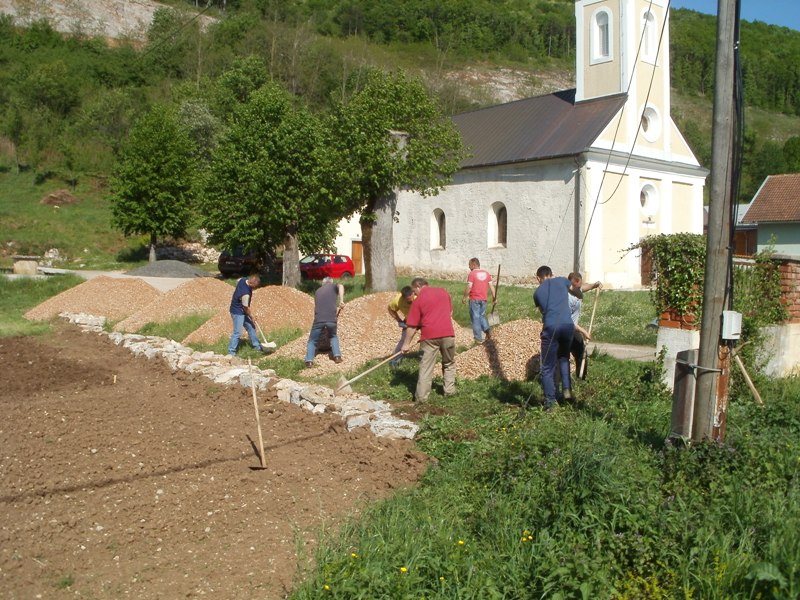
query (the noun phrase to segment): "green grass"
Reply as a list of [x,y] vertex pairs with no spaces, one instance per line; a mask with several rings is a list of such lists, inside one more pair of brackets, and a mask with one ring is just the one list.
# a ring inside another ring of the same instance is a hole
[[208,311],[201,313],[197,313],[189,315],[180,319],[173,320],[163,323],[147,323],[137,332],[143,335],[158,336],[177,341],[181,341],[205,323],[213,314],[213,312]]
[[28,321],[23,317],[24,313],[47,299],[83,282],[83,278],[73,275],[60,275],[46,278],[28,278],[10,279],[0,276],[0,337],[19,335],[40,335],[50,331],[50,326],[46,323]]
[[[773,381],[768,408],[758,410],[749,399],[734,399],[729,410],[728,445],[701,445],[688,452],[664,443],[670,424],[671,397],[654,376],[653,366],[601,357],[595,361],[591,381],[580,387],[580,402],[548,414],[539,409],[541,394],[536,383],[511,384],[489,379],[459,383],[458,397],[446,399],[434,393],[431,405],[422,410],[397,402],[396,411],[414,410],[424,425],[417,437],[418,446],[438,460],[417,487],[372,506],[337,532],[324,534],[314,565],[307,565],[291,598],[519,598],[796,598],[800,587],[800,380]],[[415,367],[403,365],[397,378],[370,378],[370,393],[382,398],[408,395]]]
[[4,244],[2,262],[8,267],[11,254],[42,255],[51,248],[57,248],[66,261],[55,266],[66,268],[105,269],[129,269],[146,263],[147,256],[143,251],[143,238],[126,239],[110,225],[111,215],[106,188],[94,189],[91,182],[83,183],[70,192],[79,202],[56,207],[40,203],[47,194],[66,186],[57,182],[35,183],[32,174],[25,172],[21,174],[0,171],[0,240]]

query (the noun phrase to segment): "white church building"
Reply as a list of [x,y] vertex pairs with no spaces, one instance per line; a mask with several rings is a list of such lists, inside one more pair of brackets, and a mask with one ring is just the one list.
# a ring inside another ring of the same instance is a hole
[[[493,272],[501,264],[503,278],[530,280],[539,266],[546,263],[559,275],[578,269],[588,281],[601,280],[609,287],[634,288],[642,286],[640,254],[624,250],[651,234],[703,231],[703,188],[708,171],[701,167],[670,117],[669,20],[667,0],[576,0],[577,54],[576,88],[455,115],[453,119],[470,154],[450,183],[439,195],[427,198],[405,191],[399,192],[394,236],[395,262],[399,272],[431,276],[464,275],[469,257],[478,257],[483,267]],[[355,217],[341,232],[340,252],[354,254],[360,238]]]

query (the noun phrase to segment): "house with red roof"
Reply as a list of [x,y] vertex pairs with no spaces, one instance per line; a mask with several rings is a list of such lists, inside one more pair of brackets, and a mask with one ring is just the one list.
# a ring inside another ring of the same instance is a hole
[[800,256],[800,173],[769,175],[759,188],[742,220],[743,224],[755,225],[757,229],[757,251],[772,246],[777,254],[796,256]]

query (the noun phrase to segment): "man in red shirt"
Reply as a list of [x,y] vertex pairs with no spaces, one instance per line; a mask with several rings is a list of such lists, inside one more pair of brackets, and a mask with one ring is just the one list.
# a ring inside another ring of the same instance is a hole
[[[414,400],[418,402],[425,402],[430,394],[437,353],[441,353],[445,396],[455,395],[455,334],[452,322],[452,303],[449,293],[443,288],[430,287],[424,278],[415,278],[410,284],[417,297],[411,305],[410,311],[406,318],[407,327],[421,330],[420,340],[422,354]],[[409,351],[412,336],[407,336],[402,349],[404,353]]]
[[469,300],[469,311],[475,343],[483,343],[484,336],[489,337],[490,327],[486,315],[486,310],[488,298],[488,291],[491,291],[493,303],[496,303],[496,289],[489,272],[480,267],[480,262],[478,258],[471,258],[468,264],[470,271],[462,300],[463,303]]

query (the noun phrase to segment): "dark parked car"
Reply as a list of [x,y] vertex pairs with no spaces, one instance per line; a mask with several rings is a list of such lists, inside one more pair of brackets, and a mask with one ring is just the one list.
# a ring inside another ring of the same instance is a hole
[[305,257],[300,260],[300,267],[301,277],[308,279],[313,279],[318,280],[328,276],[334,278],[349,278],[354,276],[355,272],[354,266],[352,261],[349,256],[334,254],[313,254]]
[[226,250],[221,253],[218,262],[218,269],[223,277],[229,277],[240,274],[247,275],[253,272],[257,272],[261,269],[262,265],[261,259],[256,252],[247,251],[239,247],[232,251]]

